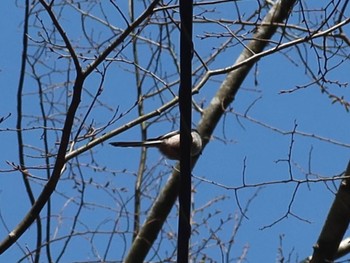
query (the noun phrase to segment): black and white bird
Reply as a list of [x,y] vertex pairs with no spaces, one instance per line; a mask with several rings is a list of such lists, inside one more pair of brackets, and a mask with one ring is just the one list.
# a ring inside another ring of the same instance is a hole
[[[138,141],[132,142],[134,141],[126,142],[111,142],[110,144],[116,147],[153,147],[158,148],[163,155],[169,159],[176,160],[180,159],[180,131],[173,131],[171,132],[156,138],[147,140],[142,142]],[[192,129],[191,134],[192,139],[191,152],[191,156],[195,156],[201,153],[202,147],[202,140],[200,135],[197,130]]]

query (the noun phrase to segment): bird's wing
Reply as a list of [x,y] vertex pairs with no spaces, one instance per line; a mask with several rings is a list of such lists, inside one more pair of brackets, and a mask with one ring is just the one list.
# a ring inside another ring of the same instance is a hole
[[158,137],[154,139],[151,139],[151,141],[154,140],[160,140],[169,138],[175,135],[178,135],[180,133],[177,129],[177,131],[173,131]]

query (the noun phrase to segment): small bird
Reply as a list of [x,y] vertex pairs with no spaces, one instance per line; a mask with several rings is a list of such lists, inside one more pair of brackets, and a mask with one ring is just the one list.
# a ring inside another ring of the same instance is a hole
[[[176,160],[180,160],[180,131],[173,131],[171,132],[156,138],[147,140],[143,142],[111,142],[110,144],[116,147],[154,147],[158,148],[163,155],[169,159]],[[191,150],[191,156],[195,156],[201,153],[202,147],[202,140],[197,130],[193,129],[191,132],[192,141]]]

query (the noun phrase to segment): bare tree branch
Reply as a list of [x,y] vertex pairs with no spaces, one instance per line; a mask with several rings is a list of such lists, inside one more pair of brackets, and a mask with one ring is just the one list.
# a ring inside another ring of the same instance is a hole
[[348,228],[350,220],[350,163],[349,161],[343,180],[342,180],[334,201],[331,207],[328,215],[320,235],[316,244],[314,247],[314,252],[310,261],[311,263],[332,262],[335,258],[340,244],[343,237],[345,233]]
[[[165,220],[174,204],[178,193],[179,175],[175,168],[175,170],[151,209],[147,219],[133,243],[131,248],[124,262],[142,262],[147,254],[158,234]],[[198,126],[198,130],[201,134],[205,145],[208,141],[214,129],[228,106],[233,100],[242,82],[245,78],[254,64],[255,60],[250,63],[248,63],[230,72],[227,76],[216,95],[212,100],[208,108],[204,110],[202,118]],[[256,54],[263,51],[276,29],[275,22],[280,23],[288,17],[289,13],[295,2],[294,0],[283,0],[277,2],[271,9],[264,19],[263,23],[271,24],[271,26],[262,26],[258,27],[252,41],[248,45],[249,49],[244,49],[235,63],[239,63]],[[193,160],[192,165],[195,165],[196,160]],[[253,54],[248,50],[253,50]]]
[[82,72],[78,59],[70,42],[63,29],[56,18],[51,8],[53,6],[48,4],[43,0],[40,0],[41,4],[45,7],[51,18],[53,23],[59,32],[69,51],[75,64],[76,72],[76,77],[73,89],[73,95],[71,103],[69,107],[64,125],[56,160],[50,179],[28,213],[15,229],[9,233],[9,234],[0,244],[0,254],[7,250],[28,228],[38,216],[40,212],[47,202],[55,189],[60,177],[62,170],[64,167],[67,160],[66,155],[67,150],[76,112],[80,103],[83,86],[86,77],[124,40],[134,28],[147,18],[160,0],[153,1],[149,7],[145,11],[135,22],[124,31],[120,37],[116,40],[87,68],[85,72]]

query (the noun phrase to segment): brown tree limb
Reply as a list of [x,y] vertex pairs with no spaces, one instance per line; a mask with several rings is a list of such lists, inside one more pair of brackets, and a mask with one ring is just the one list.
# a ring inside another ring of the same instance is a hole
[[336,257],[342,239],[349,225],[350,219],[350,160],[345,173],[344,179],[342,180],[334,201],[331,207],[325,223],[322,230],[317,242],[314,248],[314,252],[310,261],[312,263],[328,262],[332,262]]

